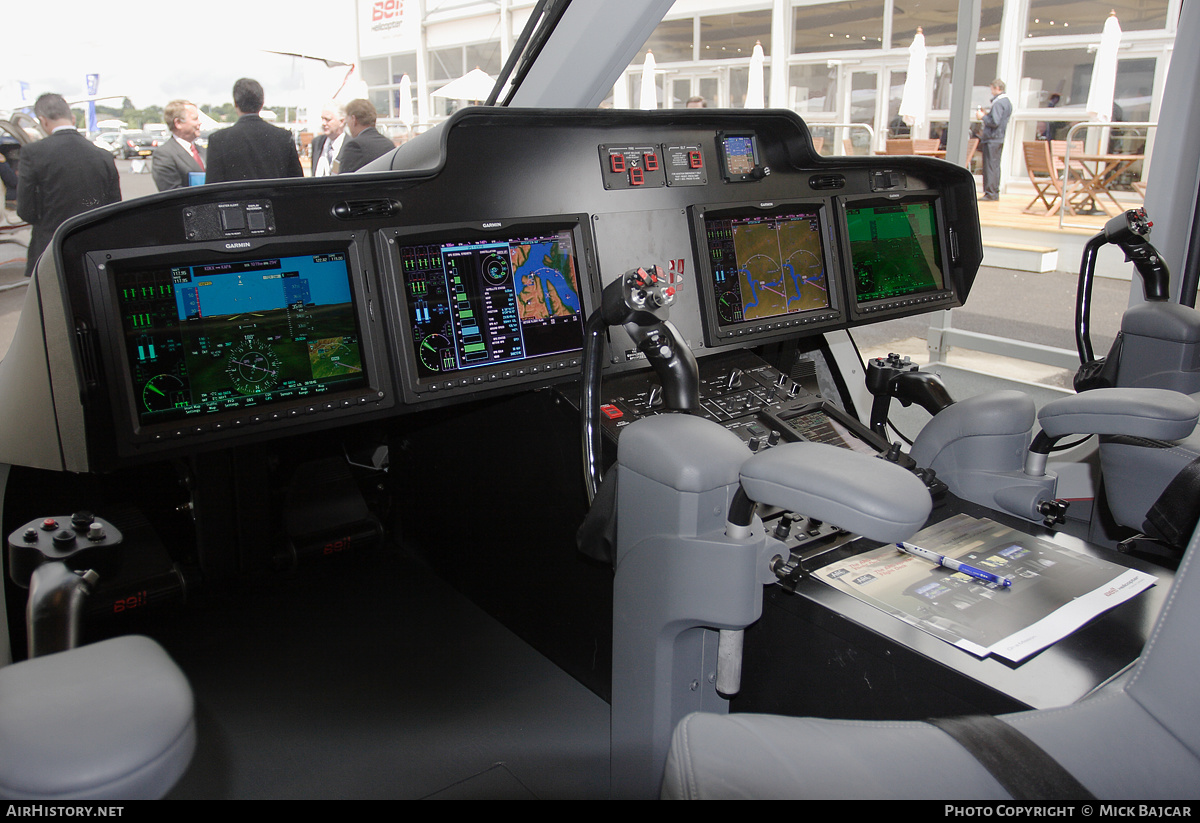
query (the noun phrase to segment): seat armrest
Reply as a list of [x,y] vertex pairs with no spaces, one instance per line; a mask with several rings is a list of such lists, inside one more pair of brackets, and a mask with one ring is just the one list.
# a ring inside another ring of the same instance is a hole
[[1200,407],[1188,396],[1178,392],[1162,389],[1104,388],[1084,392],[1047,403],[1039,412],[1038,419],[1044,433],[1053,438],[1076,434],[1122,435],[1169,441],[1182,439],[1193,431],[1200,416]]
[[751,500],[822,520],[873,540],[895,542],[907,539],[924,525],[933,504],[925,484],[909,471],[887,461],[826,444],[810,443],[792,443],[774,447],[749,459],[741,468],[742,487]]

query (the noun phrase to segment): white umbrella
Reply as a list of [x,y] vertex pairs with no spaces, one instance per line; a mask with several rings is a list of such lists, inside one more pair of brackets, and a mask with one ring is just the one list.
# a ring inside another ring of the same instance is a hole
[[630,103],[628,89],[628,80],[627,75],[623,73],[617,80],[613,89],[613,109],[630,109]]
[[645,58],[642,75],[639,98],[639,109],[646,110],[657,110],[657,95],[655,79],[655,59],[652,52],[648,51]]
[[432,96],[436,96],[471,101],[484,101],[488,99],[495,85],[495,79],[479,68],[475,68],[463,76],[432,92]]
[[406,125],[412,125],[413,121],[411,81],[409,76],[406,72],[401,78],[399,86],[399,117],[402,123]]
[[765,108],[764,74],[764,53],[760,42],[756,42],[750,61],[746,97],[744,107],[748,109],[760,109]]
[[926,50],[923,29],[919,27],[910,46],[907,73],[898,114],[911,128],[914,135],[922,130],[926,122],[928,107],[926,96]]
[[1086,107],[1087,117],[1092,120],[1106,122],[1110,121],[1113,109],[1114,95],[1118,58],[1117,54],[1122,33],[1114,10],[1105,22],[1103,29],[1092,72]]

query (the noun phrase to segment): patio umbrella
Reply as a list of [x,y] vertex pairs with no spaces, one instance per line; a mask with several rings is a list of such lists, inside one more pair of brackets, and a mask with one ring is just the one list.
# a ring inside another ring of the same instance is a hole
[[613,109],[629,109],[630,105],[627,75],[623,73],[618,79],[613,88]]
[[411,81],[409,76],[406,72],[401,78],[399,86],[399,96],[398,111],[401,122],[407,125],[411,125],[413,121]]
[[1105,122],[1110,122],[1113,109],[1115,83],[1118,59],[1117,54],[1122,34],[1115,12],[1113,10],[1104,25],[1098,49],[1096,53],[1086,105],[1087,119]]
[[657,110],[657,94],[654,74],[656,66],[655,59],[652,52],[648,51],[645,58],[642,75],[639,97],[639,110]]
[[466,74],[433,92],[431,96],[473,101],[486,101],[495,85],[495,79],[479,68],[475,68]]
[[925,125],[929,106],[926,96],[926,50],[923,29],[919,27],[910,46],[907,73],[898,114],[911,128],[913,135],[918,134]]
[[760,42],[756,42],[750,61],[746,98],[744,107],[748,109],[760,109],[765,108],[764,71],[764,53]]

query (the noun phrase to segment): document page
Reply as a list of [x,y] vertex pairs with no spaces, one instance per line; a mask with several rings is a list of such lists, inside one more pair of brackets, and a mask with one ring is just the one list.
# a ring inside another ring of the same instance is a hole
[[828,565],[813,573],[816,578],[980,658],[992,654],[1016,663],[1066,636],[1100,614],[1150,588],[1157,580],[1156,576],[1078,553],[987,520],[959,515],[918,532],[908,543],[955,559],[1012,580],[1009,587],[988,583],[905,553],[895,546],[885,546]]

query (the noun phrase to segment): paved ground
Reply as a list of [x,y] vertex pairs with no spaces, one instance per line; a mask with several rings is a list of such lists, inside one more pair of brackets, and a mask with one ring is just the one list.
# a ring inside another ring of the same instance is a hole
[[[1074,310],[1077,275],[1061,272],[1037,274],[987,267],[980,270],[966,305],[953,313],[954,326],[962,329],[1074,350]],[[928,321],[923,318],[911,318],[867,326],[855,332],[856,342],[870,356],[893,349],[920,362],[924,358]],[[0,242],[0,357],[8,350],[25,296],[24,246]],[[1093,289],[1092,338],[1096,354],[1106,352],[1119,326],[1120,317],[1127,305],[1130,285],[1128,281],[1097,278]],[[1013,377],[1060,386],[1069,386],[1069,374],[1058,369],[1009,363],[1002,358],[991,358],[958,351],[951,353],[949,362],[994,372],[1013,370]],[[117,161],[125,201],[155,192],[150,173],[133,173],[130,161]],[[27,231],[19,236],[27,240]]]

